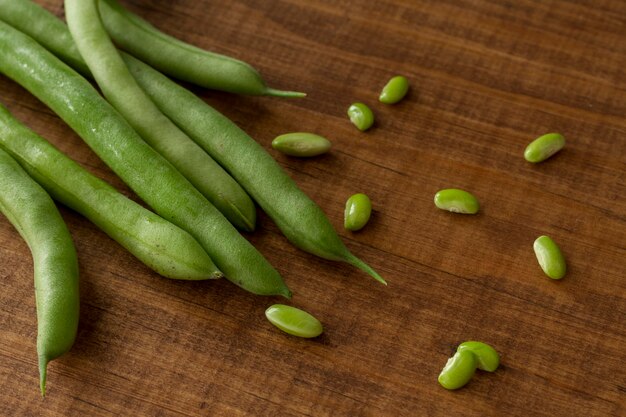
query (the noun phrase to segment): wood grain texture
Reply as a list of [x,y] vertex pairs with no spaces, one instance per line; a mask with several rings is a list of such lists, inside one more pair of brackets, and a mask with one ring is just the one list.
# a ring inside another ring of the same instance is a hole
[[[264,308],[280,300],[249,295],[225,281],[194,283],[160,279],[82,217],[61,207],[77,246],[81,270],[81,320],[77,342],[69,354],[49,365],[48,396],[41,400],[37,387],[36,330],[31,260],[28,248],[6,219],[0,219],[0,416],[626,416],[626,2],[615,0],[378,0],[234,0],[226,2],[203,0],[127,0],[122,3],[168,33],[208,49],[238,57],[256,66],[273,87],[308,91],[304,101],[245,97],[195,90],[265,146],[307,193],[324,209],[350,248],[385,276],[390,286],[384,287],[353,268],[315,258],[290,246],[268,218],[261,214],[257,233],[247,236],[283,275],[294,292],[293,304],[315,314],[325,325],[325,335],[315,340],[301,340],[281,334],[264,319]],[[0,76],[0,99],[20,119],[95,174],[134,198],[128,188],[46,107],[4,76]],[[489,342],[502,354],[502,367],[493,374],[479,372],[465,388],[451,393],[438,386],[437,375],[457,345],[466,339]],[[335,144],[329,155],[306,161],[277,154],[269,145],[274,136],[291,131],[310,131],[326,136]],[[534,258],[531,242],[542,233],[552,236],[567,257],[568,275],[556,283],[543,275]],[[476,216],[461,216],[437,210],[431,202],[435,191],[450,187],[466,188],[480,198],[481,212]],[[374,204],[373,221],[359,233],[342,230],[343,203],[354,192],[367,192]],[[522,156],[527,142],[549,131],[563,132],[568,142],[562,153],[539,165],[526,164]],[[376,102],[380,88],[395,74],[408,76],[412,88],[406,100],[392,107]],[[376,126],[366,133],[358,132],[344,114],[352,101],[369,103],[377,116]],[[41,4],[62,17],[62,0],[40,0]]]

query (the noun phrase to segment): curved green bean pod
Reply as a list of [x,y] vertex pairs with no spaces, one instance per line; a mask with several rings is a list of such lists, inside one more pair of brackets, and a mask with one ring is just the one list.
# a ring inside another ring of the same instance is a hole
[[254,203],[237,182],[200,147],[163,114],[138,85],[121,58],[101,23],[96,0],[66,0],[66,17],[77,46],[106,99],[117,109],[144,140],[171,163],[212,203],[237,227],[246,231],[254,230],[256,218]]
[[0,146],[21,164],[24,168],[53,198],[85,216],[107,234],[154,271],[165,277],[173,279],[199,280],[222,277],[221,273],[201,246],[191,235],[124,196],[108,184],[86,171],[44,139],[17,121],[4,107],[0,104]]
[[[109,71],[114,70],[115,74],[108,80],[114,84],[109,88],[102,88],[107,99],[121,112],[131,125],[150,145],[167,159],[234,225],[241,230],[250,232],[254,230],[256,221],[256,209],[251,199],[236,181],[200,147],[164,116],[134,81],[126,69],[124,64],[118,57],[117,68],[106,67]],[[46,47],[82,74],[91,77],[91,73],[76,47],[67,27],[47,11],[38,5],[26,0],[0,0],[0,18],[27,34],[36,38]],[[100,36],[107,36],[105,32]]]
[[[227,118],[195,95],[144,63],[123,52],[122,57],[139,84],[161,110],[228,171],[274,221],[286,237],[298,248],[326,259],[345,261],[361,269],[383,283],[383,279],[368,265],[348,251],[323,212],[295,183],[263,147]],[[62,45],[47,40],[50,34],[59,39],[67,39],[68,28],[53,15],[44,10],[40,18],[45,20],[48,31],[44,31],[28,22],[20,22],[19,28],[42,43],[58,56],[63,56],[58,49],[62,49],[76,60],[81,58],[73,42]],[[22,0],[29,9],[41,7],[27,0]],[[264,175],[257,175],[261,169]],[[281,196],[275,196],[278,189]]]
[[268,87],[257,71],[247,63],[222,55],[207,51],[181,41],[160,31],[146,21],[125,9],[114,0],[102,0],[99,5],[104,25],[114,41],[123,49],[159,70],[176,78],[208,88],[239,94],[256,95],[265,95],[281,97],[305,97],[304,93],[278,90]]
[[282,169],[274,159],[253,139],[227,118],[192,93],[136,59],[125,54],[124,59],[136,79],[160,109],[225,168],[234,177],[273,220],[284,234],[296,247],[323,258],[331,260],[345,261],[363,270],[380,282],[385,283],[382,277],[346,248],[321,208],[308,197]]
[[59,212],[48,194],[36,183],[26,173],[8,154],[0,150],[0,211],[7,217],[27,243],[32,253],[34,268],[35,293],[37,313],[37,349],[40,377],[41,395],[45,395],[48,362],[69,351],[75,340],[79,318],[79,289],[77,256],[71,236]]
[[227,278],[241,287],[256,294],[290,296],[291,294],[278,273],[267,261],[177,170],[140,138],[118,113],[100,96],[90,83],[60,61],[31,38],[5,24],[0,22],[0,71],[20,84],[46,104],[77,132],[96,154],[149,205],[161,216],[190,233],[200,243]]

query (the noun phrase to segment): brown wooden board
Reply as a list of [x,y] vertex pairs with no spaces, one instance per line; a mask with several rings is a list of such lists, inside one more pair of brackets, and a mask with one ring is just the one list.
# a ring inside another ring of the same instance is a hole
[[[191,43],[245,60],[258,68],[273,87],[307,91],[307,99],[295,100],[236,96],[199,89],[194,90],[259,141],[325,211],[351,250],[378,270],[390,283],[386,288],[348,265],[321,260],[292,247],[266,215],[260,214],[258,231],[247,236],[281,273],[295,294],[291,304],[311,312],[325,324],[324,336],[304,341],[281,333],[264,319],[264,309],[281,299],[250,296],[227,281],[188,283],[160,278],[78,214],[61,207],[79,252],[82,302],[78,339],[70,353],[49,365],[48,397],[40,398],[35,345],[36,333],[32,263],[28,248],[5,218],[0,221],[0,416],[625,416],[626,412],[626,2],[619,0],[380,0],[262,0],[126,0],[123,4],[165,31]],[[135,199],[132,193],[58,117],[15,83],[0,75],[0,100],[21,120],[88,169]],[[494,374],[479,371],[465,388],[452,393],[439,386],[436,377],[457,345],[466,340],[487,341],[501,353],[502,365]],[[291,131],[313,131],[333,141],[331,153],[308,161],[285,156],[270,149],[273,137]],[[563,281],[550,281],[539,269],[531,246],[535,237],[550,234],[565,253],[569,270]],[[479,197],[482,211],[476,216],[457,215],[435,209],[432,200],[437,189],[464,188]],[[373,201],[374,217],[361,233],[343,231],[343,205],[355,192],[366,192]],[[564,134],[568,144],[560,154],[537,166],[522,159],[527,142],[553,130]],[[408,76],[412,88],[405,101],[389,107],[376,101],[381,87],[395,74]],[[346,108],[356,100],[368,103],[376,114],[376,127],[364,134],[347,120]],[[39,1],[56,15],[63,16],[62,0]]]

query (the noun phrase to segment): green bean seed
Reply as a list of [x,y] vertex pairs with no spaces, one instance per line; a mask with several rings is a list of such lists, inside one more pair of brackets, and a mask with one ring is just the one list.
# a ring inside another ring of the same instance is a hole
[[117,45],[148,64],[166,74],[208,88],[240,94],[277,96],[278,97],[305,97],[304,93],[278,90],[268,87],[257,71],[245,62],[198,48],[163,33],[147,22],[124,8],[116,0],[101,0],[99,3],[101,16],[107,30]]
[[456,352],[454,356],[448,360],[438,378],[439,383],[445,388],[450,390],[454,390],[462,387],[468,383],[474,374],[477,366],[477,359],[475,354],[469,350],[462,350]]
[[[225,276],[234,283],[255,294],[292,296],[278,272],[267,261],[174,167],[139,137],[126,121],[100,95],[90,83],[57,59],[34,40],[0,21],[0,71],[23,86],[57,113],[132,190],[161,216],[191,234],[202,246]],[[72,8],[65,8],[68,18]]]
[[316,134],[300,132],[296,132],[294,133],[289,133],[278,136],[272,142],[272,147],[277,150],[287,155],[299,157],[311,157],[323,154],[329,151],[332,143],[325,138]]
[[0,146],[19,162],[30,175],[56,200],[82,214],[146,265],[162,276],[173,279],[200,280],[222,277],[221,273],[201,246],[190,234],[126,197],[108,184],[88,172],[40,136],[16,120],[4,107],[0,104]]
[[474,214],[478,212],[479,208],[478,200],[471,193],[458,189],[444,189],[436,193],[434,199],[435,207],[455,213],[470,214]]
[[59,212],[48,194],[36,183],[28,175],[6,152],[0,150],[0,210],[9,220],[28,244],[32,254],[34,267],[35,294],[37,315],[37,350],[40,375],[40,387],[42,395],[45,395],[47,368],[48,362],[69,351],[75,340],[79,318],[79,289],[77,256],[71,236]]
[[361,229],[366,225],[370,218],[372,209],[371,201],[367,195],[360,193],[351,196],[346,203],[344,215],[344,228],[351,231],[357,231]]
[[370,108],[366,105],[362,103],[353,103],[349,108],[347,112],[350,120],[359,130],[364,131],[368,130],[372,126],[374,122],[374,116]]
[[537,163],[545,160],[561,150],[565,144],[565,139],[561,134],[555,133],[549,133],[536,139],[527,146],[524,153],[524,157],[528,162]]
[[500,361],[499,355],[495,349],[489,345],[482,342],[474,341],[468,341],[460,344],[457,349],[457,352],[466,350],[472,352],[476,356],[477,362],[477,367],[482,370],[490,372],[494,372],[498,368]]
[[379,101],[386,104],[394,104],[402,100],[408,92],[409,86],[408,80],[403,76],[396,76],[391,78],[388,82],[383,88],[379,97]]
[[[127,54],[121,55],[138,82],[160,109],[225,168],[246,190],[276,224],[293,245],[305,251],[325,259],[347,262],[364,271],[380,282],[385,283],[384,279],[368,265],[349,251],[339,237],[323,211],[303,192],[265,149],[236,125],[197,96],[152,68]],[[37,4],[25,0],[19,3],[22,19],[17,19],[18,28],[44,45],[71,65],[83,61],[73,42],[66,26],[56,17]],[[0,18],[4,18],[4,9],[0,7]],[[12,0],[0,0],[0,5],[7,1],[12,4]],[[31,19],[26,16],[36,16],[36,20]],[[208,240],[195,236],[199,241]],[[105,137],[97,140],[106,142]],[[91,146],[98,146],[98,141]],[[211,228],[207,225],[202,230]]]
[[292,335],[304,338],[313,338],[319,336],[323,331],[322,324],[312,315],[298,308],[280,304],[276,304],[269,307],[265,313],[268,320],[275,326],[285,332]]
[[547,276],[555,280],[563,278],[566,272],[566,265],[565,260],[557,244],[549,237],[544,235],[536,239],[533,246],[538,262],[541,268]]

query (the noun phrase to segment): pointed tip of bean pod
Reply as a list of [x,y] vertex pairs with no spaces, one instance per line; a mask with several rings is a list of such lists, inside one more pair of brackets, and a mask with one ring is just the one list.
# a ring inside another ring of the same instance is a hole
[[387,285],[387,282],[372,268],[363,261],[349,252],[345,257],[345,261],[354,266],[360,269],[368,274],[376,280],[382,284]]
[[264,95],[276,97],[289,98],[303,98],[307,96],[307,94],[303,92],[289,91],[280,90],[271,88],[267,88]]
[[279,295],[280,295],[286,298],[287,299],[291,299],[293,294],[292,293],[285,285],[284,289],[281,290]]
[[44,356],[39,356],[39,362],[40,384],[40,388],[42,397],[45,397],[46,391],[47,369],[48,359]]
[[256,212],[253,203],[250,209],[244,210],[248,207],[242,207],[241,209],[235,204],[228,202],[228,204],[232,210],[232,218],[231,220],[235,227],[242,231],[247,232],[254,232],[256,225]]

